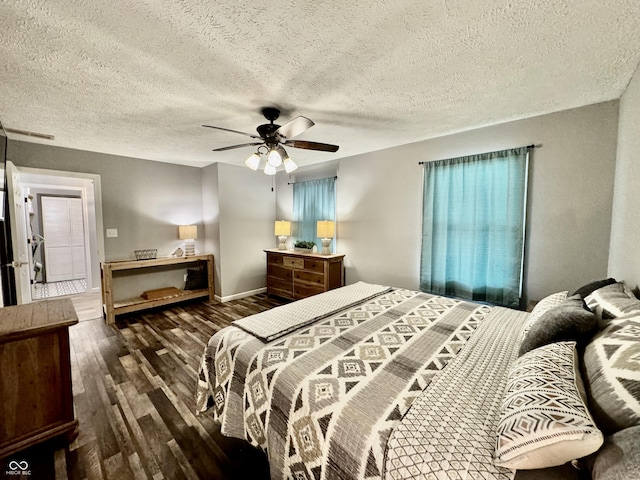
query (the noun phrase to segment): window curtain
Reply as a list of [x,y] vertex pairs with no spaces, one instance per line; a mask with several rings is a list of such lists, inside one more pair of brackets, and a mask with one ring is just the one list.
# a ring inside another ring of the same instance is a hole
[[423,228],[420,287],[421,291],[487,302],[510,307],[518,307],[522,288],[527,179],[529,146],[515,149],[424,163],[423,206]]
[[[336,198],[335,187],[335,177],[298,182],[293,183],[293,213],[295,224],[293,234],[296,240],[309,241],[314,241],[319,251],[321,247],[321,241],[316,235],[316,222],[320,220],[331,220],[335,221],[336,216],[335,213]],[[335,238],[331,244],[331,251],[334,251]]]

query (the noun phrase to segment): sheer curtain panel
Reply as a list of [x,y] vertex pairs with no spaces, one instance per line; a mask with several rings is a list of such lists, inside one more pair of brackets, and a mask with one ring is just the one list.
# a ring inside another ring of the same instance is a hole
[[517,308],[521,294],[524,244],[528,158],[529,147],[514,149],[424,163],[423,206],[423,228],[420,287],[422,291],[493,303]]
[[[314,241],[317,247],[321,246],[321,241],[316,235],[316,222],[322,220],[331,220],[335,221],[335,202],[336,198],[335,185],[335,177],[298,182],[293,183],[293,212],[295,225],[293,235],[296,240],[310,241]],[[335,238],[330,245],[331,251],[334,251]]]

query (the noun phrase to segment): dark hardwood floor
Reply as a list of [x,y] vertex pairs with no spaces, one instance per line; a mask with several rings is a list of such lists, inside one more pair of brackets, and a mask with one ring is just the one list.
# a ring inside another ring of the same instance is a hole
[[[64,448],[58,441],[51,441],[0,461],[0,474],[7,478],[50,479],[78,479],[171,479],[269,479],[268,466],[264,454],[243,441],[224,437],[209,414],[195,415],[195,387],[200,357],[210,336],[233,320],[277,306],[282,301],[263,295],[256,295],[242,299],[223,303],[198,302],[181,304],[165,310],[156,310],[118,317],[115,326],[107,326],[101,318],[82,322],[70,328],[73,390],[76,415],[80,425],[78,438],[69,446]],[[11,460],[28,462],[31,472],[28,476],[10,475],[8,464]]]

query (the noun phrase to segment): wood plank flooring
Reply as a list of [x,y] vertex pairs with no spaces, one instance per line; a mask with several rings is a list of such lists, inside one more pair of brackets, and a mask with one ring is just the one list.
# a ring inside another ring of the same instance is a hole
[[100,318],[102,315],[102,304],[101,293],[99,292],[93,292],[75,295],[70,296],[77,315],[80,322]]
[[284,302],[265,295],[256,295],[227,303],[197,302],[176,305],[171,308],[117,317],[116,326],[106,326],[102,318],[82,321],[70,328],[73,391],[76,416],[80,423],[79,436],[69,447],[63,448],[54,441],[0,461],[0,475],[5,474],[9,460],[28,461],[32,471],[30,476],[20,477],[13,474],[10,478],[90,480],[95,479],[217,479],[224,480],[247,479],[269,479],[268,466],[264,454],[243,441],[224,437],[209,414],[195,416],[195,387],[200,357],[210,336],[233,320],[269,309]]

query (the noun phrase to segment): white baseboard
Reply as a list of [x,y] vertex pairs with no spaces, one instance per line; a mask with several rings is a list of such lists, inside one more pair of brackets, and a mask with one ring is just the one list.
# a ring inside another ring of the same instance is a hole
[[262,288],[230,295],[223,297],[216,295],[215,299],[222,303],[247,297],[249,296],[266,292],[266,287],[262,287]]

